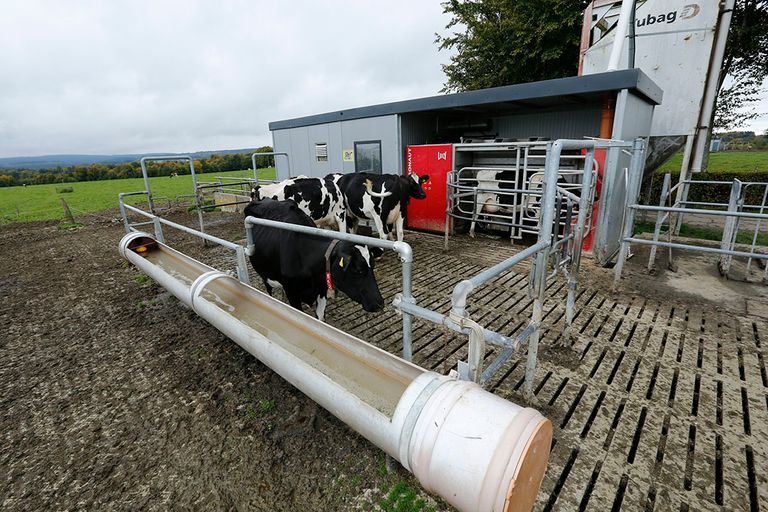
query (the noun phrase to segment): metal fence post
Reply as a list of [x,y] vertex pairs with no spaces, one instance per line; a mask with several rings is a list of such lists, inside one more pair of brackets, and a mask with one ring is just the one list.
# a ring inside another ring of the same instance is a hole
[[[671,182],[671,174],[667,173],[664,177],[660,199],[659,206],[662,207],[666,204],[669,193],[669,190]],[[657,214],[653,238],[655,242],[659,239],[661,227],[663,223],[664,213],[660,211]],[[654,245],[651,247],[648,265],[648,271],[651,272],[654,266],[657,247],[658,246]],[[671,217],[668,213],[667,215]]]
[[586,226],[588,211],[591,207],[592,201],[592,170],[594,159],[594,147],[588,149],[585,157],[584,170],[578,208],[577,220],[573,232],[573,247],[571,253],[570,269],[567,274],[568,280],[568,287],[566,305],[566,325],[564,333],[565,340],[570,338],[575,306],[575,295],[578,288],[580,263],[583,246],[583,239]]
[[245,248],[239,245],[236,250],[237,272],[239,281],[243,282],[242,283],[250,285],[250,280],[248,272],[248,263],[245,254]]
[[[681,190],[676,205],[680,205],[685,203],[688,199],[689,189],[691,180],[689,175],[681,184]],[[682,226],[684,214],[683,212],[679,212],[676,219],[674,230],[674,235],[678,236],[680,232]],[[670,223],[670,229],[671,227],[671,221]]]
[[[756,222],[753,235],[751,247],[751,252],[754,252],[757,241],[758,236],[761,225],[762,220],[758,219]],[[768,199],[768,183],[763,185],[764,191],[759,211],[760,214],[763,214],[765,209],[766,203],[766,199]],[[752,258],[748,258],[746,270],[747,276],[749,276],[750,269],[752,261]],[[768,264],[766,267],[766,271],[768,271]]]
[[121,193],[119,196],[119,207],[123,222],[125,231],[126,233],[130,233],[131,230],[123,200]]
[[159,219],[156,215],[153,215],[152,221],[154,225],[154,229],[157,241],[161,243],[165,242],[161,223]]
[[[738,219],[734,216],[728,216],[725,221],[721,245],[721,249],[729,251],[734,249]],[[732,185],[731,192],[727,209],[727,213],[735,213],[738,209],[738,205],[741,194],[741,181],[735,178]],[[729,271],[732,258],[730,254],[723,254],[720,259],[719,268],[721,274],[726,277]]]
[[[205,232],[204,226],[203,211],[204,201],[202,201],[201,192],[198,188],[196,175],[194,165],[193,159],[190,157],[183,157],[189,160],[189,166],[192,178],[195,197],[197,209],[198,219],[201,232]],[[203,244],[207,245],[207,241],[205,239]]]
[[142,157],[140,160],[140,165],[142,172],[143,179],[148,202],[149,212],[154,215],[155,214],[154,201],[151,191],[147,168],[146,165],[146,161],[149,157]]
[[450,213],[453,207],[452,205],[453,199],[453,171],[449,171],[446,176],[447,183],[446,184],[446,210],[445,214],[444,237],[444,250],[447,251],[449,247],[449,230],[450,232],[449,223],[451,218]]
[[[542,250],[537,253],[534,261],[532,282],[534,297],[534,301],[531,321],[534,325],[534,330],[529,340],[525,377],[525,395],[530,401],[533,397],[533,385],[537,361],[538,345],[540,338],[540,325],[542,320],[543,304],[546,287],[548,250]],[[539,229],[538,242],[549,242],[551,246],[553,228],[558,172],[563,143],[559,140],[547,145],[547,151],[544,180],[542,184],[541,213],[539,221]]]
[[[400,242],[396,242],[402,265],[402,302],[415,303],[415,300],[412,294],[412,251],[410,245]],[[403,358],[407,361],[412,361],[412,315],[406,311],[402,311],[403,335]]]
[[629,244],[628,239],[632,238],[632,232],[634,225],[634,220],[636,211],[635,206],[641,181],[644,161],[642,157],[645,149],[645,143],[643,139],[639,138],[633,142],[632,156],[628,176],[629,183],[627,189],[627,207],[619,251],[616,264],[614,270],[614,289],[617,289],[618,285],[629,250]]

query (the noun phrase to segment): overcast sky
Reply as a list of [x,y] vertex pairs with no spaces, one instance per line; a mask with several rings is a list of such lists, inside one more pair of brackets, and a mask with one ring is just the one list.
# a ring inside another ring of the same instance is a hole
[[121,153],[239,148],[271,144],[268,121],[357,106],[436,94],[445,80],[439,64],[449,59],[447,53],[438,54],[433,34],[443,29],[447,21],[438,1],[259,1],[97,1],[89,2],[20,0],[2,3],[0,57],[0,157],[57,153]]
[[[437,94],[445,80],[439,64],[448,60],[448,53],[437,51],[433,33],[442,31],[448,20],[442,13],[439,0],[345,1],[341,0],[273,2],[243,1],[59,1],[4,1],[0,23],[0,157],[60,153],[135,153],[165,151],[181,152],[212,149],[245,148],[272,143],[267,126],[270,121],[357,106]],[[761,132],[768,127],[768,117],[752,123]],[[768,112],[768,100],[762,101],[760,112]]]

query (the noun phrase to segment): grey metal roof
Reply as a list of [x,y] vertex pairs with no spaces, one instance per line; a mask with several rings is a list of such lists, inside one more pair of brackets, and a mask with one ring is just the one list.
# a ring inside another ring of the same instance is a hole
[[594,74],[556,79],[422,98],[354,108],[296,118],[271,122],[268,127],[271,131],[275,130],[387,115],[420,112],[454,110],[477,112],[492,112],[542,108],[565,104],[587,103],[598,100],[602,93],[627,89],[654,104],[661,104],[663,90],[638,68]]

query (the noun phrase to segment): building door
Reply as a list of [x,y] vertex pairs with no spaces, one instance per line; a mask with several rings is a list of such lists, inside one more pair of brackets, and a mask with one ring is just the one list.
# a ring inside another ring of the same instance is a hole
[[360,141],[354,143],[355,172],[365,172],[382,174],[381,151],[381,140],[376,141]]

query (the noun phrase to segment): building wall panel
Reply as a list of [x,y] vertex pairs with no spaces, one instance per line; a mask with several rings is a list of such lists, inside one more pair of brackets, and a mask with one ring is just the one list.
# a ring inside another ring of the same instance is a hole
[[512,115],[494,118],[494,128],[498,133],[498,137],[522,138],[535,137],[543,137],[552,139],[563,138],[582,138],[586,136],[599,136],[601,109],[599,105],[587,106]]
[[[343,161],[342,154],[343,150],[354,150],[354,142],[377,140],[381,141],[382,170],[386,173],[400,173],[402,168],[402,160],[398,136],[398,115],[392,115],[373,118],[360,119],[272,131],[274,151],[284,151],[289,153],[291,166],[290,175],[305,175],[313,177],[321,177],[333,172],[342,172],[347,173],[356,171],[354,161]],[[318,162],[315,152],[316,143],[328,143],[328,162]],[[289,177],[287,166],[281,163],[278,157],[277,169],[279,180]]]

